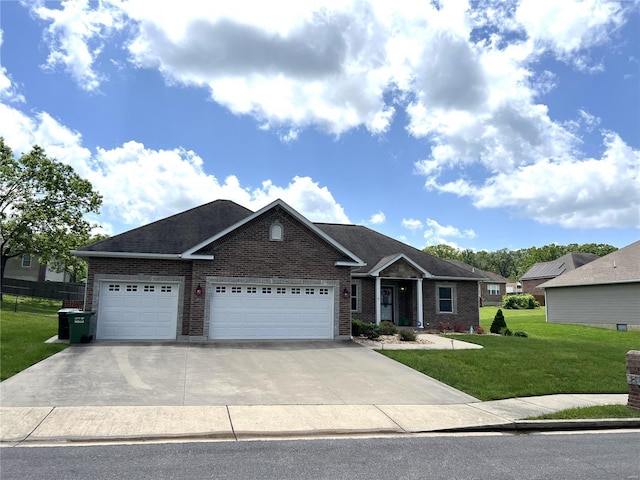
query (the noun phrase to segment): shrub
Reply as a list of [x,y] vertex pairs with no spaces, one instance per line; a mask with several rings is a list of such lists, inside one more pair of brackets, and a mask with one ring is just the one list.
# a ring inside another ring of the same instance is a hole
[[380,334],[383,335],[394,335],[398,333],[398,330],[396,326],[392,322],[386,321],[384,321],[380,323]]
[[410,330],[401,330],[399,333],[400,340],[403,341],[415,341],[416,339],[416,335],[414,331]]
[[478,327],[474,327],[474,333],[477,334],[484,334],[486,333],[485,329],[481,326],[476,326]]
[[464,333],[468,332],[468,328],[463,324],[456,321],[454,321],[453,326],[453,328],[454,332],[459,333]]
[[500,334],[504,336],[513,336],[513,332],[508,328],[506,327],[500,330]]
[[528,338],[528,336],[527,332],[521,331],[517,331],[513,333],[514,336],[519,337]]
[[505,319],[501,309],[498,309],[490,328],[490,332],[498,334],[502,332],[500,331],[507,328]]
[[508,309],[533,309],[539,307],[540,305],[531,294],[521,294],[519,295],[507,295],[503,296],[503,308]]
[[444,333],[445,331],[449,331],[453,330],[453,328],[450,323],[446,323],[440,322],[438,324],[438,329],[440,333]]
[[356,319],[352,319],[352,335],[357,337],[358,336],[364,336],[370,339],[377,339],[380,335],[380,326],[375,324],[361,321]]

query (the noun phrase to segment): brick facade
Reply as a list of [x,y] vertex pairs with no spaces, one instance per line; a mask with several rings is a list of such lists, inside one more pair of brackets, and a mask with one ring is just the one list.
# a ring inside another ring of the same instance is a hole
[[[182,335],[199,337],[204,336],[209,315],[206,311],[207,279],[212,277],[269,279],[276,284],[279,278],[284,281],[293,279],[323,282],[332,281],[332,285],[336,285],[335,292],[338,307],[336,313],[338,336],[349,336],[351,331],[350,318],[350,300],[341,295],[345,288],[350,291],[350,267],[336,267],[335,262],[342,259],[343,254],[285,211],[272,210],[265,213],[201,250],[202,254],[214,254],[214,260],[179,260],[112,258],[89,257],[89,271],[87,279],[87,304],[93,309],[98,309],[98,302],[93,301],[99,281],[106,278],[138,280],[154,280],[181,279],[182,303],[179,313],[182,319],[178,329]],[[283,227],[283,237],[281,241],[269,241],[269,228],[276,219]],[[197,284],[204,289],[199,297],[194,294]]]
[[640,410],[640,351],[629,351],[626,356],[627,374],[627,378],[629,389],[628,406],[637,410]]
[[[467,328],[479,325],[478,293],[477,281],[441,281],[424,279],[422,283],[423,289],[423,315],[424,329],[436,329],[439,323],[459,323]],[[403,317],[409,319],[409,326],[417,327],[417,281],[408,279],[392,280],[387,279],[380,282],[383,286],[387,285],[396,287],[396,325]],[[361,309],[351,314],[353,318],[367,322],[376,323],[376,302],[375,289],[376,283],[374,278],[361,278],[360,282],[361,288]],[[441,313],[437,311],[437,304],[436,289],[438,285],[454,287],[455,292],[454,313]]]
[[536,287],[548,281],[552,278],[544,278],[542,279],[521,280],[522,292],[526,294],[539,295],[544,295],[544,290]]

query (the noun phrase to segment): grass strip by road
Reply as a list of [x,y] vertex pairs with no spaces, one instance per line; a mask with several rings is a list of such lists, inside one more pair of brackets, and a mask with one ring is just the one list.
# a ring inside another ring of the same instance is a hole
[[534,417],[530,417],[525,420],[568,420],[591,419],[629,418],[640,418],[640,411],[625,405],[599,405],[601,406],[581,407],[573,408]]
[[0,380],[4,380],[50,356],[68,347],[68,344],[44,344],[46,340],[57,334],[58,324],[57,312],[62,302],[58,300],[48,300],[19,297],[16,304],[16,297],[4,294],[0,312]]
[[[508,328],[513,331],[527,331],[529,338],[488,335],[455,335],[455,339],[483,345],[481,350],[436,351],[422,350],[385,350],[380,353],[484,401],[508,398],[565,393],[628,393],[626,377],[626,352],[640,346],[640,332],[623,332],[578,326],[546,324],[544,307],[533,310],[503,310]],[[498,308],[484,306],[481,310],[481,325],[488,331]]]

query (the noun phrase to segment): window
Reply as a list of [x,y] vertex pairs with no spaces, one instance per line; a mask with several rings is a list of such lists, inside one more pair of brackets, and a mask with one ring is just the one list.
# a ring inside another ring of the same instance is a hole
[[438,313],[454,313],[455,307],[454,301],[455,297],[454,286],[437,286],[437,291]]
[[296,287],[292,287],[294,288],[291,288],[291,294],[298,295],[302,294],[301,293],[301,288]]
[[120,285],[116,284],[109,284],[108,290],[111,291],[120,291]]
[[276,294],[286,294],[286,288],[284,287],[277,287],[276,292]]
[[262,287],[262,294],[271,294],[272,288],[270,287]]
[[306,288],[305,291],[305,295],[313,295],[315,293],[315,289],[313,288]]
[[137,292],[138,290],[138,286],[136,285],[126,285],[126,291],[129,292]]
[[162,285],[161,288],[161,293],[171,293],[172,291],[172,287],[168,285]]
[[329,289],[327,288],[320,288],[319,290],[319,294],[322,295],[328,295],[329,293]]
[[153,285],[144,285],[144,292],[151,293],[155,291],[155,286]]
[[231,293],[233,293],[237,294],[242,293],[242,287],[238,286],[235,286],[231,287]]
[[500,286],[496,284],[487,284],[487,291],[489,295],[500,295]]
[[225,293],[226,291],[226,287],[224,286],[216,286],[215,289],[215,293]]
[[270,228],[270,240],[275,241],[282,241],[283,239],[283,228],[279,221],[275,220],[272,224]]
[[247,288],[246,292],[250,294],[256,294],[257,292],[257,287],[247,287]]
[[22,257],[22,267],[28,268],[31,267],[31,255],[27,254],[24,254]]
[[358,312],[361,310],[360,295],[361,283],[352,283],[351,286],[351,312]]

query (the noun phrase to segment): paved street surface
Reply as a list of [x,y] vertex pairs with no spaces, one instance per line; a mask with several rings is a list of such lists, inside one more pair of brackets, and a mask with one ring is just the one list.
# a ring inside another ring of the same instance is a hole
[[2,480],[79,479],[205,479],[245,479],[258,478],[266,480],[309,479],[351,480],[392,479],[492,479],[528,479],[636,480],[640,478],[640,433],[601,433],[597,434],[459,436],[347,439],[186,443],[139,445],[2,449]]

